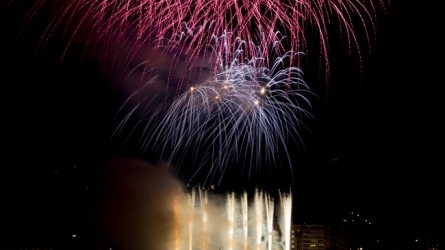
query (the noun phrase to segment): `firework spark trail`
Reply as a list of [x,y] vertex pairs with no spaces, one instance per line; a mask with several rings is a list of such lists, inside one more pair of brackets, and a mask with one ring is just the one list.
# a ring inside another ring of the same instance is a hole
[[[223,174],[231,163],[241,158],[247,159],[250,164],[249,175],[253,166],[259,166],[262,159],[272,162],[278,161],[277,155],[283,152],[286,156],[286,162],[291,162],[286,148],[286,141],[289,135],[298,143],[300,129],[305,126],[300,119],[305,116],[311,116],[304,108],[304,104],[310,106],[310,102],[306,94],[310,94],[309,88],[302,78],[302,73],[299,68],[290,66],[286,63],[293,53],[289,52],[275,59],[274,64],[267,68],[263,57],[255,57],[249,60],[243,56],[243,46],[227,46],[228,52],[224,53],[216,50],[220,72],[206,82],[192,87],[173,102],[170,108],[163,113],[160,119],[150,118],[151,122],[146,125],[152,129],[146,129],[142,142],[144,150],[153,149],[158,152],[172,147],[169,160],[180,166],[182,160],[175,160],[175,158],[183,159],[187,153],[183,150],[188,148],[194,150],[193,154],[200,166],[209,161],[212,167],[207,176],[211,179],[218,174]],[[203,145],[198,151],[197,145]],[[228,42],[224,39],[215,41]],[[242,45],[246,43],[237,41]],[[196,173],[201,169],[197,168]],[[227,62],[228,57],[231,61]]]
[[[256,0],[235,1],[229,0],[184,0],[180,1],[168,0],[78,0],[53,2],[46,0],[37,0],[25,18],[25,22],[29,22],[42,7],[53,4],[57,6],[53,21],[49,25],[41,41],[41,46],[45,47],[52,35],[64,25],[71,27],[72,31],[66,35],[72,42],[82,36],[88,46],[110,46],[110,40],[119,40],[121,45],[119,49],[126,55],[122,60],[112,59],[115,67],[127,67],[132,58],[145,44],[153,42],[159,46],[164,46],[165,41],[183,44],[187,44],[187,48],[182,48],[174,55],[178,57],[185,55],[187,64],[192,68],[195,61],[210,42],[212,34],[221,34],[225,31],[232,32],[235,37],[242,37],[249,44],[269,44],[274,41],[276,32],[279,31],[289,38],[287,50],[306,52],[307,43],[306,33],[310,28],[317,37],[321,54],[325,63],[326,70],[329,75],[329,44],[328,33],[331,23],[335,23],[346,39],[350,49],[359,47],[355,24],[359,23],[365,32],[369,44],[375,34],[377,13],[382,9],[386,11],[389,0]],[[257,54],[254,47],[248,47],[245,52],[246,56]],[[108,54],[111,52],[105,49],[103,53]],[[290,58],[293,63],[298,58]]]

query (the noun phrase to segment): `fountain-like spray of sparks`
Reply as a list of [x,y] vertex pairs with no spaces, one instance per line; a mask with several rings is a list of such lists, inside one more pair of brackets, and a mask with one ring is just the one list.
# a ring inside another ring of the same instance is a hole
[[260,190],[255,193],[254,199],[255,211],[255,232],[256,234],[255,249],[259,250],[263,247],[261,246],[262,240],[262,236],[263,224],[264,216],[263,211],[264,209],[263,204],[264,206],[263,199],[263,194]]
[[246,191],[241,198],[242,218],[243,234],[244,240],[243,249],[246,250],[247,250],[248,244],[248,231],[249,233],[248,226],[248,196]]
[[195,199],[196,193],[195,195],[195,190],[192,190],[191,194],[188,200],[189,216],[188,224],[189,242],[189,250],[192,250],[193,248],[193,236],[194,227],[193,229],[194,223],[195,205]]
[[[273,221],[274,207],[274,203],[272,199],[271,199],[269,195],[268,194],[265,198],[266,219],[267,221],[267,231],[268,241],[270,242],[272,241],[273,233]],[[269,245],[269,246],[268,250],[272,250],[272,245]]]
[[284,242],[285,244],[285,248],[283,249],[290,249],[290,235],[292,208],[292,198],[291,193],[286,194],[280,192],[281,207],[282,211],[281,215],[282,217],[282,227],[284,230],[283,234],[285,238]]
[[[189,208],[193,208],[193,213],[185,211],[179,215],[177,224],[181,224],[181,220],[186,223],[186,227],[190,230],[186,236],[174,240],[181,246],[188,246],[181,249],[219,249],[242,250],[250,249],[261,250],[290,250],[290,229],[291,219],[290,214],[286,214],[292,210],[292,203],[291,194],[280,194],[282,201],[281,208],[277,209],[278,213],[274,214],[274,204],[269,194],[258,189],[255,191],[252,204],[248,205],[247,200],[247,191],[241,195],[234,193],[228,193],[225,198],[226,199],[225,206],[218,205],[216,201],[206,197],[207,190],[199,189],[199,199],[203,199],[193,205],[190,201],[194,200],[194,191],[192,191],[187,199]],[[278,219],[283,219],[283,223],[273,223]],[[202,220],[204,214],[206,214],[206,221]],[[204,231],[208,232],[205,234],[200,234]],[[248,235],[247,231],[253,233]],[[205,247],[201,248],[205,243]]]
[[201,239],[202,237],[201,243],[202,241],[201,248],[203,250],[207,250],[208,248],[209,233],[208,230],[208,210],[207,212],[208,206],[208,196],[207,192],[206,192],[201,189],[199,189],[200,199],[200,207],[202,211],[202,226]]
[[228,249],[231,250],[233,249],[233,242],[235,223],[234,212],[235,214],[235,198],[234,193],[231,193],[227,195],[227,206],[228,226]]

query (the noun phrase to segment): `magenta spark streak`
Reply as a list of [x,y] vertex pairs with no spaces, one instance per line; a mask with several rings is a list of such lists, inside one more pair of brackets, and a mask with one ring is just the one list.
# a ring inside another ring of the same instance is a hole
[[[111,41],[117,41],[123,55],[120,59],[114,58],[113,67],[130,67],[132,58],[148,43],[164,48],[178,58],[183,57],[191,69],[194,63],[206,50],[207,45],[211,43],[212,35],[228,32],[246,41],[248,45],[244,54],[248,57],[258,54],[253,44],[265,46],[262,50],[267,59],[278,32],[286,38],[286,48],[273,48],[280,53],[291,51],[305,53],[308,41],[305,35],[308,29],[318,34],[320,53],[325,64],[326,72],[329,76],[329,47],[328,28],[330,23],[337,22],[339,29],[346,39],[351,50],[359,47],[356,33],[357,23],[361,24],[369,43],[376,29],[375,19],[380,10],[386,11],[388,3],[384,0],[245,0],[241,1],[227,0],[74,0],[70,1],[57,1],[53,20],[42,38],[41,46],[45,46],[48,38],[65,23],[70,27],[71,42],[81,38],[90,47],[101,46],[103,54],[109,54],[108,46],[112,46]],[[31,18],[36,11],[46,5],[53,4],[46,0],[38,0],[30,11],[27,20]],[[291,58],[294,64],[298,62],[299,58]],[[174,59],[170,68],[174,68],[175,63]]]

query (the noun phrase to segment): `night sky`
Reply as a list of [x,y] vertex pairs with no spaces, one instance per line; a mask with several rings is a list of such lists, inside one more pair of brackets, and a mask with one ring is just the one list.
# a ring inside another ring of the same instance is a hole
[[[331,46],[331,67],[330,90],[326,93],[324,81],[318,74],[318,61],[308,61],[305,78],[317,98],[312,98],[314,119],[306,121],[310,131],[302,131],[305,148],[292,147],[292,179],[288,166],[265,167],[250,177],[236,169],[228,171],[217,188],[221,192],[259,187],[274,192],[278,189],[292,189],[294,196],[294,223],[334,223],[342,220],[353,211],[361,214],[371,220],[379,238],[384,241],[388,249],[408,249],[416,238],[425,240],[428,236],[443,249],[443,233],[438,231],[442,224],[444,207],[442,159],[443,143],[441,113],[442,51],[441,20],[437,6],[394,0],[386,16],[382,14],[378,20],[377,39],[371,45],[371,53],[363,52],[363,70],[361,76],[356,57],[348,55],[346,47],[334,33]],[[47,18],[37,19],[19,35],[21,18],[26,11],[6,9],[2,3],[1,21],[2,47],[1,57],[2,95],[2,146],[1,196],[2,202],[0,246],[47,245],[72,241],[72,245],[81,244],[70,238],[72,234],[89,235],[91,209],[98,198],[98,177],[103,161],[112,156],[140,157],[134,148],[119,149],[120,141],[110,141],[110,136],[117,123],[114,116],[121,100],[97,73],[97,61],[87,57],[79,67],[77,56],[82,52],[82,45],[76,43],[61,62],[59,58],[64,46],[53,43],[41,53],[35,50]],[[191,174],[184,171],[176,177],[185,184]],[[198,177],[193,184],[201,182]]]

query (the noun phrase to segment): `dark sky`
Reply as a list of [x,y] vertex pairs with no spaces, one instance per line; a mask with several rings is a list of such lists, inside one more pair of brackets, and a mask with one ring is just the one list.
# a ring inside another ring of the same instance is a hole
[[[356,58],[348,56],[344,46],[334,40],[331,46],[331,90],[327,95],[314,69],[305,73],[307,81],[318,96],[313,99],[315,121],[307,121],[312,134],[304,133],[306,152],[296,151],[293,157],[294,179],[290,179],[289,168],[278,168],[269,173],[267,168],[258,176],[248,177],[228,172],[219,189],[237,189],[259,185],[269,190],[291,187],[297,198],[294,218],[296,222],[318,223],[339,220],[353,210],[369,216],[382,236],[400,246],[418,237],[432,236],[437,242],[440,238],[439,230],[443,199],[442,148],[442,98],[440,90],[443,57],[441,31],[437,6],[393,0],[389,13],[378,21],[377,40],[371,46],[372,53],[363,53],[363,74],[359,76]],[[27,240],[31,242],[48,241],[64,238],[80,228],[87,228],[89,208],[94,196],[86,187],[95,188],[98,167],[103,160],[116,152],[115,145],[110,146],[109,137],[116,123],[112,120],[118,104],[109,98],[112,94],[107,85],[102,83],[94,69],[96,61],[87,59],[82,68],[78,68],[70,56],[78,55],[82,49],[75,47],[59,65],[62,48],[54,44],[40,56],[34,52],[43,26],[36,21],[19,36],[21,11],[2,10],[2,59],[1,74],[3,78],[2,113],[3,170],[1,175],[3,207],[7,210],[2,215],[2,238],[0,244]]]

